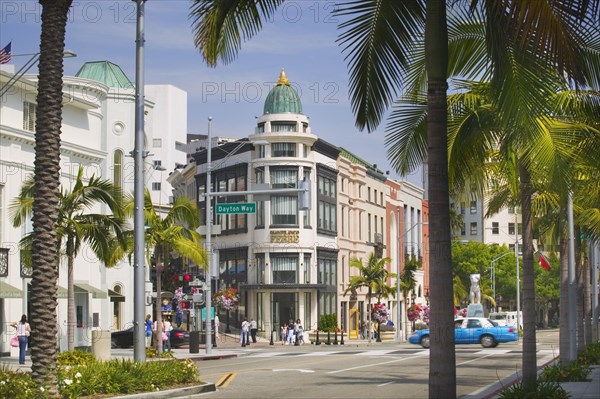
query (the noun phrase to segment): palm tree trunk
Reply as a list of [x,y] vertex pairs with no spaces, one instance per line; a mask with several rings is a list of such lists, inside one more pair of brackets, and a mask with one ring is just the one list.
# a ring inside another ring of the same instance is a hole
[[[586,347],[593,342],[592,339],[592,326],[593,318],[592,320],[591,283],[591,272],[590,267],[594,266],[589,264],[589,253],[584,259],[583,265],[584,287],[583,291],[584,299],[584,317],[585,323],[584,330],[585,332],[584,343]],[[589,241],[585,241],[586,245]]]
[[[559,353],[564,354],[559,358],[561,366],[566,367],[570,362],[569,355],[570,349],[569,347],[570,343],[569,338],[570,334],[569,329],[569,321],[568,317],[569,303],[569,297],[568,293],[569,289],[568,270],[568,256],[566,230],[566,223],[561,223],[559,230],[560,237],[559,242],[560,264],[561,268],[560,273],[560,287],[559,318]],[[566,220],[566,213],[564,209],[561,209],[560,216],[560,220],[562,221]]]
[[372,320],[372,313],[371,298],[372,290],[371,292],[371,287],[369,287],[368,292],[368,307],[367,318],[368,316],[367,331],[368,343],[371,343],[371,338]]
[[67,325],[67,338],[68,342],[67,345],[68,351],[74,351],[74,340],[75,322],[76,324],[75,315],[74,292],[74,265],[73,242],[71,237],[67,242],[67,250],[66,248],[68,266],[67,273],[68,271],[67,293],[68,297],[67,300],[68,304]]
[[36,121],[34,170],[35,176],[35,190],[33,208],[33,230],[32,259],[33,263],[31,307],[32,337],[31,349],[32,365],[32,378],[46,389],[49,397],[58,397],[57,377],[56,373],[57,361],[57,290],[59,251],[57,244],[56,224],[58,217],[58,203],[60,159],[60,140],[62,113],[63,57],[68,10],[72,0],[39,0],[42,6],[41,23],[41,36]]
[[431,301],[430,316],[431,324],[429,374],[429,398],[456,398],[456,362],[453,320],[453,299],[451,253],[451,238],[449,210],[448,154],[447,145],[447,88],[448,40],[445,1],[426,1],[425,47],[428,82],[427,104],[428,147],[427,164],[429,205],[430,241],[430,297]]
[[577,226],[575,229],[575,247],[576,261],[575,265],[576,269],[577,299],[576,310],[577,308],[577,353],[582,352],[585,348],[584,323],[585,325],[584,316],[584,272],[582,266],[582,256],[580,234],[580,230]]
[[534,270],[533,238],[531,202],[533,191],[531,185],[531,177],[529,172],[520,160],[519,162],[520,194],[522,225],[522,260],[523,276],[522,280],[523,286],[523,353],[522,362],[523,382],[526,392],[535,388],[537,376],[536,337],[535,283]]

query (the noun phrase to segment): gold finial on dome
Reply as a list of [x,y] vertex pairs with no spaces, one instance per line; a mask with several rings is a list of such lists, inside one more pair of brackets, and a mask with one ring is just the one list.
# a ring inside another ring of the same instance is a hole
[[284,68],[282,68],[279,78],[276,84],[276,86],[284,85],[289,86],[290,86],[290,84],[287,78],[285,73]]

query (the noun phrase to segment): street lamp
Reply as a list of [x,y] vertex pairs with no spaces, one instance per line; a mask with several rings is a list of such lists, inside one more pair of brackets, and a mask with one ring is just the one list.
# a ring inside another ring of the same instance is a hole
[[[40,52],[32,54],[25,54],[13,55],[13,57],[23,55],[32,55],[32,57],[16,72],[0,90],[0,97],[7,93],[17,82],[39,61]],[[71,58],[77,56],[74,52],[65,50],[63,54],[63,58]]]
[[496,295],[495,266],[495,262],[500,259],[508,255],[512,254],[512,252],[506,252],[504,253],[499,255],[495,257],[491,260],[490,271],[490,276],[492,283],[493,297],[495,301],[496,299]]
[[[398,254],[396,283],[397,313],[397,319],[398,325],[396,329],[396,342],[402,342],[401,335],[403,314],[400,304],[400,282],[401,264],[404,258],[403,246],[407,233],[417,226],[422,225],[428,224],[428,222],[417,222],[411,226],[407,229],[403,231],[403,234],[398,234]],[[400,230],[400,222],[399,211],[398,214],[398,229]]]

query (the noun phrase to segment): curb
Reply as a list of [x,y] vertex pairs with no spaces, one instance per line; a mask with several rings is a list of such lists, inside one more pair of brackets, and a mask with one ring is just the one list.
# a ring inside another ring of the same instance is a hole
[[146,392],[122,396],[109,397],[112,399],[137,399],[152,398],[156,399],[163,398],[170,398],[187,397],[187,396],[216,391],[216,387],[215,384],[205,384],[202,385],[180,388],[166,390],[153,392]]

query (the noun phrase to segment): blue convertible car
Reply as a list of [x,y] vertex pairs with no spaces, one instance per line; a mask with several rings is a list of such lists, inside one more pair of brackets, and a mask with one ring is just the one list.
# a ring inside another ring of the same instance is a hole
[[[501,343],[516,341],[518,340],[518,333],[515,327],[509,326],[497,326],[490,320],[486,318],[472,317],[460,318],[455,320],[455,344],[471,344],[480,343],[483,347],[488,348],[494,347]],[[429,329],[413,331],[407,340],[413,344],[418,344],[425,348],[429,348],[430,342],[429,334]]]

